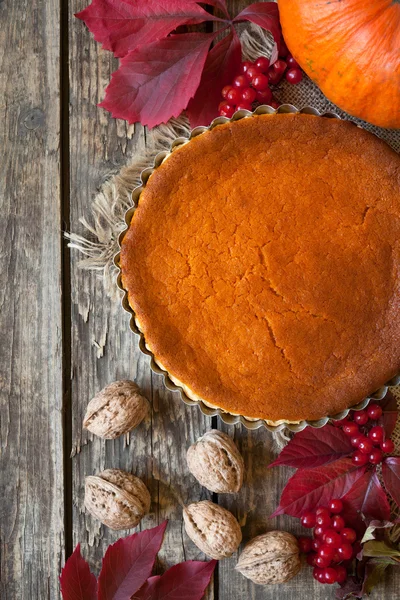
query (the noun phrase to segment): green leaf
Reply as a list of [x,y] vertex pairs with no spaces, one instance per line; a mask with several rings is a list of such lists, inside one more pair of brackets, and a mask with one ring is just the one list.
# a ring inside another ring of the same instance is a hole
[[385,529],[393,527],[393,523],[389,521],[382,521],[372,520],[367,528],[361,541],[362,544],[366,543],[367,541],[374,540],[378,529]]
[[371,540],[365,543],[363,549],[363,557],[388,557],[396,559],[400,558],[400,551],[394,547],[389,545],[384,541]]
[[384,580],[385,572],[387,568],[391,563],[391,562],[385,560],[383,561],[374,561],[370,560],[366,567],[366,574],[362,589],[362,593],[367,595],[371,593],[372,589],[379,583]]

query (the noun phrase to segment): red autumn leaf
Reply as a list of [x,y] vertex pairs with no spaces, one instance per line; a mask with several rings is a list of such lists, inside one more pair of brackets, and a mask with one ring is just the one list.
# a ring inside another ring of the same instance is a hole
[[300,517],[304,512],[312,510],[321,505],[326,505],[329,500],[333,498],[342,498],[352,487],[357,480],[363,475],[365,468],[354,466],[350,458],[343,458],[333,463],[312,469],[304,470],[298,470],[289,480],[281,495],[280,504],[271,517],[283,514],[288,514],[295,517]]
[[[252,4],[231,21],[225,0],[207,0],[203,2],[191,0],[93,0],[90,6],[75,15],[85,22],[97,41],[101,42],[104,48],[113,51],[116,56],[122,58],[120,68],[114,73],[101,106],[110,111],[113,117],[125,119],[131,123],[140,121],[145,125],[152,127],[177,116],[187,107],[191,126],[201,124],[208,125],[213,118],[217,116],[221,90],[234,78],[241,60],[241,45],[232,23],[251,21],[269,29],[276,38],[280,38],[279,14],[276,3],[270,2]],[[183,25],[195,25],[206,21],[217,21],[224,25],[218,32],[206,34],[195,33],[170,34]],[[211,50],[207,58],[208,51],[215,37],[229,28],[231,32]],[[218,18],[203,8],[204,4],[217,8],[224,18]]]
[[386,488],[389,493],[398,506],[400,507],[400,457],[387,457],[383,462],[382,466],[382,470],[383,480]]
[[389,390],[385,397],[380,403],[383,410],[383,414],[379,420],[378,423],[384,427],[386,436],[387,438],[391,436],[395,428],[398,416],[398,410],[397,401],[393,394]]
[[390,518],[390,508],[387,497],[374,470],[368,470],[354,484],[347,494],[342,498],[344,506],[342,515],[347,523],[351,523],[351,526],[359,531],[364,531],[366,526],[361,516],[365,514],[369,518],[385,521]]
[[133,595],[132,600],[201,600],[210,581],[217,563],[216,559],[209,562],[187,561],[176,565],[172,567],[161,576],[157,576],[150,578],[138,592]]
[[121,60],[120,68],[113,73],[111,82],[107,88],[105,100],[99,105],[111,112],[113,117],[125,119],[131,123],[139,121],[144,125],[152,127],[179,115],[186,106],[197,90],[210,45],[216,34],[190,33],[175,35],[143,46],[131,52]]
[[[202,3],[210,5],[220,9],[224,14],[226,17],[230,18],[228,8],[227,10],[226,0],[206,0],[206,1]],[[203,1],[201,0],[189,0],[192,1]]]
[[145,582],[151,574],[157,554],[161,546],[167,523],[167,520],[158,526],[120,539],[115,543],[109,546],[103,559],[102,567],[99,579],[99,600],[128,600]]
[[213,47],[209,53],[201,79],[200,84],[194,97],[190,102],[187,109],[187,113],[192,127],[200,125],[209,125],[212,119],[216,117],[218,113],[218,106],[221,100],[221,91],[223,87],[231,82],[237,73],[238,66],[241,61],[241,47],[240,42],[234,29],[232,28],[230,33]]
[[327,424],[324,428],[316,428],[308,427],[302,431],[297,433],[294,437],[282,451],[278,457],[269,467],[280,465],[284,465],[302,469],[308,468],[312,468],[333,462],[343,457],[350,455],[354,450],[350,443],[349,437],[340,429]]
[[335,594],[334,598],[337,600],[350,600],[356,598],[362,598],[362,588],[363,582],[359,577],[355,576],[349,575],[344,583],[340,584],[340,587],[335,590]]
[[142,45],[156,41],[165,37],[178,27],[184,25],[219,20],[196,3],[185,0],[127,0],[93,0],[91,5],[82,11],[76,14],[76,17],[84,21],[93,35],[96,41],[102,43],[104,49],[111,50],[118,57],[122,57]]
[[281,30],[279,22],[279,15],[278,4],[274,2],[263,2],[259,3],[255,3],[248,6],[241,11],[234,20],[234,22],[238,22],[246,20],[254,23],[271,32],[275,41],[279,46],[281,38]]
[[156,598],[155,591],[156,585],[159,579],[161,579],[161,575],[157,575],[147,579],[147,580],[144,584],[138,591],[134,593],[130,600],[153,600]]
[[97,584],[96,577],[90,571],[89,565],[82,557],[80,551],[80,544],[78,544],[73,553],[68,559],[61,573],[60,580],[61,591],[63,600],[97,600]]

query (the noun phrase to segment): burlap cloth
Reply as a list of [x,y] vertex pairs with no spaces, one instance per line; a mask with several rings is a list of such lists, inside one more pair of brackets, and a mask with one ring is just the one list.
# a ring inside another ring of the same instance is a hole
[[398,152],[400,152],[400,130],[383,129],[366,123],[349,115],[330,102],[310,79],[305,77],[301,83],[297,85],[289,85],[286,81],[279,86],[279,90],[275,94],[279,101],[292,104],[298,108],[306,106],[312,106],[323,112],[330,111],[334,112],[343,118],[351,120],[385,140],[390,145]]

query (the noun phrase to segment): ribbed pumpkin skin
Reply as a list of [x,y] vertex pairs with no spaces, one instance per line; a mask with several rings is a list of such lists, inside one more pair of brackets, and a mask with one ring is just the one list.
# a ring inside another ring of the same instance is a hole
[[400,128],[400,0],[278,0],[281,21],[284,38],[290,51],[303,69],[331,101],[350,114],[380,127]]

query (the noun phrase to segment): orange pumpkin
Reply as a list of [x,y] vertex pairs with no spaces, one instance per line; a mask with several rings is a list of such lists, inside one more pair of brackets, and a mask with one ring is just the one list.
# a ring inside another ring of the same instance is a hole
[[331,101],[350,114],[381,127],[400,128],[400,0],[278,0],[283,36],[290,51],[303,69]]

